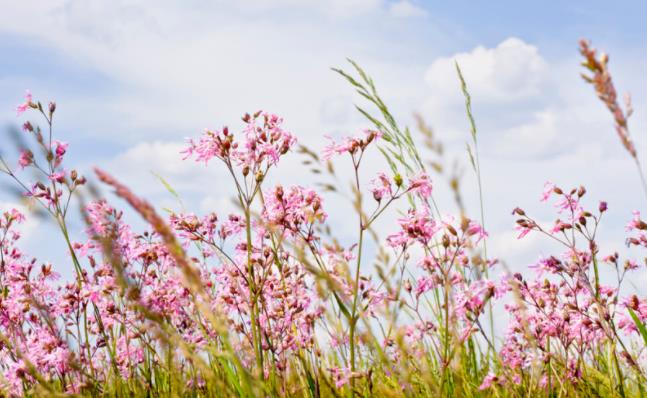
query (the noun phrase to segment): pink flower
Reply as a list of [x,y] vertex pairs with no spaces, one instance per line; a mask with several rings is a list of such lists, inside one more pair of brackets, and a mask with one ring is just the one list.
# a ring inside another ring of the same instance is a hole
[[426,277],[422,277],[417,281],[416,286],[416,295],[417,297],[423,294],[436,287],[438,281],[431,277],[424,276]]
[[399,219],[398,222],[401,228],[400,232],[391,235],[387,237],[387,244],[392,247],[398,247],[406,245],[415,241],[422,243],[423,245],[427,245],[437,231],[443,228],[431,216],[428,209],[426,207],[421,210],[416,210],[410,209],[406,217]]
[[341,142],[335,142],[330,136],[325,136],[332,142],[322,150],[322,160],[330,160],[333,156],[348,153],[352,155],[358,152],[363,152],[369,144],[382,136],[381,131],[369,130],[368,129],[363,131],[363,136],[349,137],[344,138]]
[[271,225],[278,225],[294,233],[303,232],[307,234],[311,233],[310,226],[316,222],[322,223],[326,220],[326,215],[322,207],[322,201],[315,191],[298,186],[293,186],[285,190],[281,186],[277,186],[271,191],[266,193],[265,198],[265,204],[262,216],[265,221]]
[[33,100],[31,92],[28,90],[26,90],[25,99],[25,101],[21,104],[16,107],[16,112],[18,117],[19,116],[23,113],[29,108],[33,106]]
[[197,143],[190,139],[189,140],[189,147],[181,152],[185,155],[184,160],[195,155],[196,162],[204,161],[206,165],[214,157],[224,160],[229,159],[231,152],[236,150],[238,145],[237,143],[233,141],[234,137],[229,132],[228,128],[226,127],[219,131],[214,131],[206,130]]
[[379,173],[376,179],[372,180],[370,189],[372,193],[375,200],[379,202],[385,196],[389,198],[393,195],[391,186],[391,182],[389,178],[383,173]]
[[20,155],[18,162],[21,168],[23,169],[33,163],[33,154],[30,150],[24,149],[26,150],[21,150]]
[[643,223],[640,217],[640,211],[636,210],[635,210],[631,213],[633,214],[633,218],[627,225],[625,229],[629,232],[635,229],[640,229],[640,228]]
[[550,182],[546,182],[544,186],[544,190],[541,196],[541,201],[544,202],[548,200],[550,196],[554,193],[554,190],[556,186],[552,183]]
[[432,192],[432,185],[430,180],[428,176],[425,172],[421,172],[416,176],[410,179],[409,184],[409,189],[411,192],[419,194],[423,198],[427,198],[431,196]]
[[477,236],[476,241],[477,243],[481,241],[483,239],[488,237],[489,236],[487,232],[483,229],[482,225],[473,220],[470,220],[466,232],[468,236]]
[[68,143],[61,142],[57,140],[53,141],[55,148],[55,155],[57,159],[58,162],[62,161],[62,159],[66,152],[68,147]]
[[514,229],[518,231],[519,231],[519,236],[518,234],[517,239],[521,239],[525,237],[528,233],[532,231],[532,228],[531,228],[526,225],[521,225],[517,224],[519,225],[515,225]]
[[282,128],[283,119],[276,115],[265,112],[259,111],[251,115],[247,114],[242,118],[246,124],[243,132],[246,139],[240,142],[235,140],[233,135],[226,126],[220,131],[206,130],[202,137],[196,142],[190,139],[188,148],[182,151],[184,158],[195,157],[195,161],[208,163],[212,158],[217,158],[229,163],[233,161],[244,170],[243,174],[247,176],[250,170],[254,172],[262,171],[264,165],[271,166],[276,164],[281,156],[287,153],[297,142],[296,138],[290,133]]
[[483,391],[484,390],[491,388],[493,384],[499,383],[499,379],[497,375],[491,372],[484,379],[482,383],[479,387],[479,390]]
[[259,111],[253,115],[246,115],[242,118],[247,124],[244,130],[246,140],[244,143],[244,148],[234,153],[239,165],[253,169],[264,162],[271,166],[276,164],[281,156],[287,153],[297,142],[296,138],[289,132],[282,127],[283,119],[277,115],[261,111]]
[[65,171],[57,171],[48,176],[51,181],[55,181],[59,183],[63,183],[65,179],[65,175],[66,175]]

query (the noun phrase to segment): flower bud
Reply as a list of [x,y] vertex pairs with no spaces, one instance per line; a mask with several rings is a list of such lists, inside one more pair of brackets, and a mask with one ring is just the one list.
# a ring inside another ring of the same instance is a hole
[[607,202],[603,201],[601,201],[599,205],[599,212],[602,213],[606,211],[608,207],[607,204]]
[[580,198],[585,195],[586,191],[587,190],[583,187],[585,186],[580,186],[577,191],[577,194]]
[[394,177],[394,182],[397,187],[401,187],[403,183],[403,179],[401,175],[400,174],[396,174]]

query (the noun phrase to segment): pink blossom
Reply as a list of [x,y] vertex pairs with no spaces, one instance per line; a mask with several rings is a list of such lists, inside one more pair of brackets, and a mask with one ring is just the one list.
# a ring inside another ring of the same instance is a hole
[[57,162],[61,162],[66,152],[68,147],[68,143],[61,142],[57,140],[54,140],[53,143],[55,147],[55,154]]
[[495,384],[499,383],[499,379],[497,375],[496,374],[491,372],[484,379],[482,383],[479,387],[479,390],[483,391],[488,389],[492,387],[493,384]]
[[548,200],[550,196],[554,193],[554,189],[556,188],[555,184],[554,184],[550,182],[546,182],[544,186],[544,190],[541,196],[541,201],[544,202]]
[[436,232],[443,228],[431,216],[427,207],[420,210],[416,210],[410,209],[407,216],[398,220],[398,224],[400,225],[401,231],[395,234],[388,236],[387,240],[387,244],[392,247],[396,247],[405,245],[411,242],[417,241],[425,245],[429,242]]
[[347,137],[339,142],[335,142],[330,136],[325,136],[331,141],[329,145],[324,148],[322,152],[322,160],[330,160],[333,156],[348,153],[352,155],[358,152],[363,152],[369,144],[382,136],[381,131],[369,130],[368,129],[363,131],[363,135],[354,137]]
[[416,176],[410,179],[409,184],[409,191],[419,194],[423,198],[427,198],[431,196],[432,192],[432,185],[429,177],[425,172],[421,172]]
[[372,185],[370,189],[372,193],[375,200],[379,202],[386,196],[387,198],[391,198],[393,194],[390,179],[383,173],[379,173],[377,177],[371,181],[371,185]]
[[51,181],[55,181],[59,183],[63,183],[65,179],[66,174],[65,171],[57,171],[53,173],[48,177]]
[[530,226],[522,225],[517,225],[513,228],[517,231],[519,231],[519,236],[518,234],[517,239],[521,239],[525,237],[528,233],[532,231],[532,228],[528,227]]
[[641,226],[642,222],[641,218],[640,217],[640,212],[641,211],[635,210],[631,213],[633,214],[633,219],[628,223],[626,227],[626,231],[631,231],[637,229]]
[[33,153],[29,150],[21,150],[20,155],[18,162],[21,168],[23,169],[33,163]]
[[25,101],[21,104],[17,106],[16,110],[17,116],[19,116],[32,106],[33,102],[32,93],[28,90],[26,90],[25,99]]
[[322,201],[315,191],[298,186],[294,186],[290,187],[285,191],[282,186],[278,186],[265,194],[265,204],[263,212],[263,217],[265,221],[272,225],[278,225],[294,233],[302,232],[306,235],[310,233],[310,226],[316,222],[322,223],[326,219],[326,215],[322,207]]
[[487,232],[483,229],[482,225],[477,222],[473,220],[472,220],[468,223],[468,227],[466,232],[468,236],[476,236],[476,241],[477,243],[481,241],[483,239],[488,237],[489,236]]

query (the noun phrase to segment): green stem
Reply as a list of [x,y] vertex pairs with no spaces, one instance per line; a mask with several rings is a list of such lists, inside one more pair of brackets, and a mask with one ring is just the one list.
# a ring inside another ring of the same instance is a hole
[[263,369],[263,361],[261,345],[260,326],[257,319],[257,310],[258,312],[257,302],[254,273],[254,270],[251,257],[252,253],[251,219],[249,203],[244,206],[246,225],[247,264],[248,263],[249,282],[248,282],[250,298],[250,317],[252,336],[252,341],[255,353],[256,361],[259,371],[262,375]]

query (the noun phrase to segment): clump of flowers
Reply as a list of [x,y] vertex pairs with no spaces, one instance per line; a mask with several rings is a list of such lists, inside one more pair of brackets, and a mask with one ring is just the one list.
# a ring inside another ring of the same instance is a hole
[[[28,92],[16,113],[39,113],[47,127],[26,120],[22,130],[35,142],[10,161],[0,156],[1,171],[19,187],[27,201],[40,207],[59,229],[75,276],[66,281],[58,275],[66,265],[41,262],[20,250],[24,214],[15,209],[0,214],[0,391],[7,396],[132,396],[375,396],[550,395],[630,396],[644,391],[647,299],[622,286],[647,260],[621,259],[619,252],[603,253],[597,233],[609,205],[601,201],[595,210],[587,210],[584,187],[566,190],[547,182],[540,200],[554,200],[558,218],[548,225],[533,218],[520,208],[513,209],[520,238],[537,233],[564,247],[561,253],[546,254],[530,267],[535,277],[520,272],[494,277],[499,262],[486,256],[487,233],[481,224],[462,213],[457,217],[442,213],[432,197],[433,185],[408,132],[401,131],[376,93],[372,81],[356,66],[367,87],[338,70],[379,108],[386,121],[355,136],[332,142],[319,154],[300,148],[337,178],[331,162],[337,156],[350,157],[350,202],[355,215],[344,218],[341,238],[327,225],[328,212],[341,211],[327,203],[324,192],[337,192],[300,185],[266,185],[268,175],[296,145],[296,138],[285,128],[283,118],[264,111],[244,115],[242,129],[207,130],[196,140],[189,139],[183,157],[212,166],[215,160],[228,174],[238,208],[229,215],[216,208],[201,215],[182,210],[161,216],[153,206],[103,170],[95,169],[98,179],[129,204],[148,226],[138,231],[127,222],[125,213],[107,199],[79,200],[86,228],[78,233],[70,232],[70,209],[88,181],[75,170],[64,167],[69,145],[54,138],[55,102],[44,106]],[[582,45],[597,91],[613,112],[618,109],[604,58],[598,61],[586,43]],[[379,144],[391,171],[380,172],[369,182],[363,180],[363,154]],[[647,224],[636,211],[627,227],[626,245],[632,249],[647,248]],[[501,299],[510,318],[503,341],[495,338],[492,309]],[[378,234],[378,221],[389,209],[400,214],[383,238]],[[627,115],[620,113],[616,124],[628,150],[634,147],[625,131]]]
[[[608,208],[606,202],[600,202],[595,212],[586,210],[582,202],[587,191],[582,187],[566,190],[548,182],[541,201],[556,197],[555,206],[560,216],[551,226],[544,226],[526,214],[524,210],[517,208],[512,212],[519,217],[517,223],[522,237],[530,233],[539,233],[559,243],[565,250],[560,254],[545,256],[532,266],[536,273],[536,278],[528,278],[517,272],[508,278],[507,284],[517,299],[504,307],[512,315],[500,355],[505,365],[503,372],[496,377],[502,383],[520,384],[531,371],[539,372],[541,386],[549,389],[557,378],[556,371],[565,373],[567,382],[577,385],[583,383],[582,376],[586,366],[596,361],[599,351],[611,348],[610,363],[619,372],[623,364],[642,378],[638,357],[631,353],[620,332],[624,330],[637,333],[636,326],[627,313],[627,308],[637,309],[644,322],[639,299],[634,295],[622,299],[622,284],[628,274],[637,268],[631,260],[621,265],[617,252],[607,256],[602,255],[596,239],[599,225]],[[617,275],[616,284],[605,285],[600,277],[603,267],[612,267]],[[636,214],[628,229],[640,228],[642,222]],[[619,373],[618,388],[622,388],[623,376]],[[492,385],[491,378],[483,382],[484,388]]]

